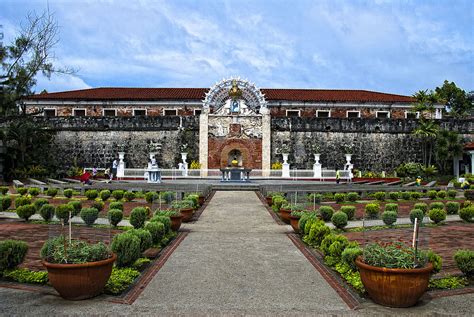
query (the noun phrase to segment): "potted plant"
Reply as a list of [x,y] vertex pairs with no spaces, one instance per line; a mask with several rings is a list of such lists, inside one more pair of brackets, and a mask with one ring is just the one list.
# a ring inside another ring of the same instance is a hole
[[283,204],[280,209],[279,212],[280,212],[280,216],[281,220],[285,223],[290,224],[290,215],[292,211],[291,209],[291,205],[289,204]]
[[116,255],[110,252],[109,248],[102,242],[95,244],[90,244],[85,241],[68,239],[63,236],[60,236],[46,241],[41,250],[42,264],[47,268],[49,282],[63,298],[70,300],[80,300],[90,298],[99,295],[102,291],[110,276],[112,271],[113,264],[116,259]]
[[165,210],[161,211],[156,211],[155,216],[157,215],[162,216],[166,216],[170,218],[171,222],[170,228],[174,231],[178,231],[182,223],[183,216],[180,212],[179,210]]
[[355,262],[359,269],[362,282],[369,295],[373,301],[384,306],[395,307],[409,307],[414,305],[424,293],[428,287],[430,275],[433,270],[433,264],[428,261],[440,256],[422,250],[417,252],[414,248],[408,246],[401,242],[394,243],[373,243],[366,246],[362,256],[357,258]]
[[189,200],[183,200],[179,201],[176,201],[172,202],[171,207],[172,210],[178,211],[182,214],[183,218],[182,217],[182,222],[189,222],[192,218],[194,210],[193,205],[193,201]]
[[290,224],[292,227],[295,233],[299,233],[299,221],[301,217],[305,212],[306,211],[300,210],[295,210],[291,212],[290,217]]

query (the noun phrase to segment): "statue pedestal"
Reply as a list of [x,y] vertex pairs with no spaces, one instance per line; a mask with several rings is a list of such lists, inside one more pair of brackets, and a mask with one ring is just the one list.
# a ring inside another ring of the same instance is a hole
[[316,163],[314,164],[313,165],[313,177],[316,178],[322,178],[322,165],[320,163]]
[[284,177],[289,178],[290,176],[290,164],[286,163],[283,163],[282,166],[282,177]]
[[161,170],[157,168],[152,167],[147,170],[148,174],[148,183],[161,183]]

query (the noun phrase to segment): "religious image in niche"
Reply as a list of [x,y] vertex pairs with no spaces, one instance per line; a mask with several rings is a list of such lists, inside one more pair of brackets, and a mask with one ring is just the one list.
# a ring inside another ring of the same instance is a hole
[[233,167],[237,167],[238,165],[238,161],[236,157],[234,157],[232,161],[231,162],[231,163]]

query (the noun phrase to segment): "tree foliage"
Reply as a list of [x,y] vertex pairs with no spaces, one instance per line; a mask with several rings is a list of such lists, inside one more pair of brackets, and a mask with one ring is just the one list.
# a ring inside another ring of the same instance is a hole
[[461,88],[457,87],[455,83],[445,80],[441,87],[436,87],[435,91],[438,96],[443,99],[449,111],[449,113],[456,117],[465,117],[470,111],[474,110],[473,101],[470,94],[468,94],[463,90]]

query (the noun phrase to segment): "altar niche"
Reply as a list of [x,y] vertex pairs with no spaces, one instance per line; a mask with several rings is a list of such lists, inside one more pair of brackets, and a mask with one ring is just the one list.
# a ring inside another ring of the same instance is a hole
[[238,149],[234,149],[230,151],[228,155],[228,162],[227,166],[230,167],[241,167],[244,165],[242,159],[242,154]]

